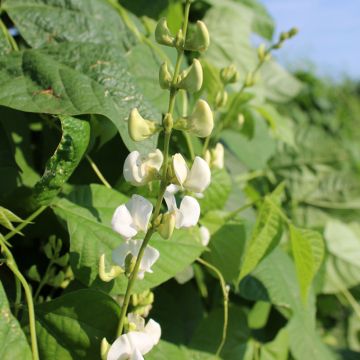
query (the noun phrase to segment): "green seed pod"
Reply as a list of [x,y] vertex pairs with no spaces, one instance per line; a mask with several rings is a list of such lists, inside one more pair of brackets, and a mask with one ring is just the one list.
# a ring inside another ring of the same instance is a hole
[[200,90],[203,82],[203,71],[202,66],[199,60],[195,59],[194,58],[192,65],[187,69],[182,72],[179,77],[178,82],[176,86],[177,88],[186,90],[191,93],[192,93],[196,92]]
[[232,83],[236,83],[239,79],[240,75],[236,68],[237,67],[233,64],[230,65],[220,70],[220,78],[224,85]]
[[208,30],[204,22],[201,21],[197,21],[194,28],[187,37],[185,41],[184,48],[186,50],[197,51],[202,52],[206,51],[210,44],[210,38]]
[[159,83],[161,88],[164,89],[169,89],[171,86],[172,80],[172,76],[168,69],[168,67],[167,62],[164,62],[161,66],[159,72]]
[[171,33],[168,27],[166,18],[164,17],[165,18],[161,18],[157,24],[155,31],[155,38],[158,43],[166,46],[170,46],[173,47],[175,42],[175,38]]
[[142,141],[148,138],[157,132],[158,128],[157,129],[157,124],[153,121],[144,119],[139,113],[135,107],[131,112],[129,116],[128,123],[128,129],[129,135],[133,141]]

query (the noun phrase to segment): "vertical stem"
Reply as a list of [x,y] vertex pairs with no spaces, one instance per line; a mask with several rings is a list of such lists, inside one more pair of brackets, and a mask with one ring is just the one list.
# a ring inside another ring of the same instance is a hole
[[96,164],[89,155],[87,155],[85,156],[91,167],[99,179],[106,187],[110,189],[112,188],[108,181],[105,178],[101,172]]
[[6,263],[9,268],[13,273],[15,277],[19,280],[24,289],[25,295],[27,301],[29,317],[29,326],[30,330],[31,344],[33,360],[39,360],[38,348],[37,343],[36,333],[35,316],[34,305],[31,290],[26,280],[19,270],[11,252],[3,241],[0,241],[1,247],[7,259]]
[[15,317],[17,317],[21,306],[21,302],[22,292],[21,283],[17,277],[15,277],[15,289],[16,293],[15,300],[14,309],[14,313]]
[[[164,154],[163,169],[159,195],[157,201],[152,217],[152,225],[148,230],[146,234],[137,256],[134,268],[129,278],[121,311],[117,331],[117,336],[121,336],[123,331],[125,318],[132,293],[132,289],[136,280],[142,258],[146,248],[154,232],[154,223],[160,212],[161,206],[168,183],[167,182],[167,178],[169,155],[169,151],[172,128],[172,124],[170,127],[166,126],[164,128],[165,132],[164,143]],[[169,103],[167,116],[172,116],[174,110],[177,91],[175,87],[176,81],[179,74],[184,51],[183,49],[178,49],[177,54],[177,59],[176,63],[170,91]],[[190,1],[187,0],[185,7],[185,16],[182,31],[185,40],[187,31],[189,11],[190,9]]]

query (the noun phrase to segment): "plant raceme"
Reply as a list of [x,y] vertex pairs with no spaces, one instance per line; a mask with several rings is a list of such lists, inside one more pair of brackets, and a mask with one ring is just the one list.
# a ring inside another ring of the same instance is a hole
[[[203,80],[203,70],[199,60],[194,59],[190,67],[180,73],[180,66],[185,50],[204,52],[209,45],[209,34],[204,23],[199,20],[195,25],[190,37],[187,36],[188,16],[191,1],[187,0],[185,6],[185,18],[183,26],[176,35],[171,34],[165,19],[161,19],[156,27],[155,38],[159,44],[177,48],[178,58],[174,73],[170,73],[167,62],[160,66],[159,75],[159,86],[170,91],[169,108],[162,121],[162,125],[153,120],[143,118],[135,107],[131,112],[128,121],[128,131],[132,141],[142,141],[161,131],[164,133],[164,151],[157,149],[144,156],[137,151],[130,152],[124,163],[123,174],[126,181],[137,187],[146,185],[153,181],[160,181],[160,189],[155,208],[147,198],[135,194],[125,203],[116,207],[111,223],[112,227],[125,241],[112,251],[113,264],[110,270],[106,270],[105,255],[101,256],[99,264],[99,277],[105,281],[110,281],[123,274],[128,277],[128,283],[121,311],[118,329],[118,337],[111,346],[103,339],[101,357],[108,360],[131,359],[143,359],[143,355],[147,353],[158,343],[161,333],[160,325],[151,319],[144,327],[145,321],[139,314],[126,314],[134,281],[143,279],[146,273],[152,273],[152,267],[160,256],[159,251],[149,245],[152,234],[157,232],[165,239],[170,239],[175,229],[194,227],[198,224],[201,210],[196,198],[187,194],[179,199],[182,190],[201,197],[211,181],[211,174],[209,163],[197,155],[190,168],[182,155],[177,153],[170,157],[169,146],[173,129],[184,131],[199,137],[209,137],[214,127],[212,110],[206,101],[201,99],[197,101],[191,115],[182,117],[174,121],[173,116],[176,94],[180,89],[192,93],[200,90]],[[209,243],[210,232],[204,227],[200,227],[201,242],[205,246]],[[167,211],[161,213],[163,199],[167,206]],[[222,160],[216,159],[209,162],[218,164]],[[127,333],[123,332],[127,318]]]

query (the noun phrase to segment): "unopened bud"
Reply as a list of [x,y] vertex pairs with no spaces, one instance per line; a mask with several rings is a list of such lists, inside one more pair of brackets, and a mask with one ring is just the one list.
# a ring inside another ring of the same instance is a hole
[[299,31],[298,28],[294,27],[290,29],[288,33],[290,38],[293,37],[298,34]]
[[173,127],[173,118],[171,114],[172,113],[166,113],[163,119],[163,125],[165,132],[169,133]]
[[228,94],[225,90],[221,90],[217,92],[215,99],[215,104],[216,108],[220,108],[226,106],[228,99]]
[[106,271],[105,262],[105,254],[100,255],[99,266],[99,276],[101,280],[105,282],[109,282],[117,277],[121,274],[125,272],[124,271],[120,266],[114,265],[111,267],[110,271]]
[[172,76],[168,69],[168,67],[167,62],[164,62],[161,66],[159,72],[159,83],[161,88],[164,89],[169,89],[171,86],[172,80]]
[[107,355],[111,346],[107,341],[106,337],[105,339],[104,337],[101,342],[100,350],[101,360],[107,360]]
[[142,141],[150,137],[157,132],[158,129],[156,123],[153,121],[144,119],[139,113],[135,107],[130,113],[128,121],[128,129],[129,135],[133,141]]
[[166,18],[161,18],[157,24],[155,31],[155,38],[158,43],[167,46],[174,46],[175,40],[175,38],[171,33],[168,27]]
[[228,84],[237,82],[239,79],[240,75],[236,68],[234,64],[232,64],[220,70],[220,78],[221,80],[225,85]]
[[184,48],[186,50],[197,51],[201,52],[206,51],[209,46],[210,42],[210,38],[208,30],[204,22],[200,21],[197,21],[194,28],[193,29],[188,35],[185,41]]
[[251,72],[249,72],[246,77],[245,81],[245,85],[246,87],[250,87],[254,85],[255,83],[254,74]]
[[261,44],[258,48],[257,53],[258,53],[258,57],[259,61],[263,62],[264,61],[265,61],[267,55],[266,48],[265,44]]
[[245,121],[245,119],[244,115],[240,113],[241,114],[238,114],[237,118],[237,122],[240,128],[240,130],[243,126]]
[[132,255],[130,252],[125,258],[125,274],[128,278],[131,275],[135,267],[137,257]]
[[189,132],[199,137],[206,137],[210,135],[214,127],[213,114],[210,107],[206,101],[199,99],[196,104],[195,108],[192,114],[187,118],[181,119],[174,124],[174,127],[180,130],[184,130]]
[[280,35],[279,39],[281,43],[282,42],[283,42],[289,38],[289,33],[287,32],[281,32]]
[[162,218],[161,222],[157,229],[160,235],[163,239],[169,239],[172,235],[175,228],[176,220],[176,216],[174,212],[168,212],[163,215]]
[[203,82],[203,70],[200,61],[196,59],[194,59],[192,65],[187,69],[182,72],[179,77],[179,81],[176,86],[178,88],[186,90],[191,93],[192,93],[196,92],[200,90]]

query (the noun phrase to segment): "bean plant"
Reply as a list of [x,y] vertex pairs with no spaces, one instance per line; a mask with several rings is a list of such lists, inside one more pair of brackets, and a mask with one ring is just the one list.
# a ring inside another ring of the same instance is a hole
[[1,172],[0,217],[0,358],[5,360],[22,359],[100,359],[104,360],[147,359],[224,359],[228,360],[355,359],[360,349],[358,336],[360,325],[358,258],[359,251],[358,199],[359,159],[353,119],[359,112],[357,91],[352,83],[332,88],[305,71],[291,74],[276,62],[276,54],[299,33],[295,27],[274,36],[274,22],[260,2],[244,0],[123,1],[111,0],[5,0],[0,2],[0,166]]

